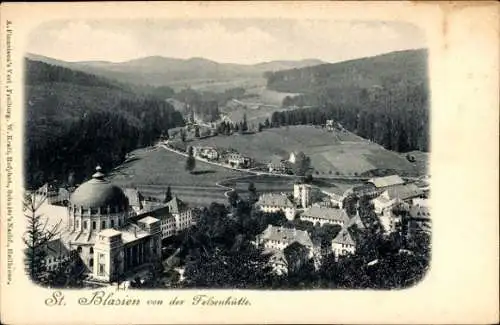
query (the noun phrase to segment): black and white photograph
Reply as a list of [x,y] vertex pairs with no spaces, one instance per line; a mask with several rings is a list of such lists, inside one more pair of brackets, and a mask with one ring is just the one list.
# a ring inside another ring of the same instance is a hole
[[403,289],[417,284],[425,275],[431,261],[431,214],[429,204],[429,96],[426,40],[421,30],[410,24],[375,21],[353,21],[254,19],[226,19],[197,21],[179,20],[71,20],[46,23],[31,33],[25,60],[25,174],[27,231],[24,239],[26,246],[26,270],[33,281],[50,287],[73,288],[116,285],[137,288],[318,289]]

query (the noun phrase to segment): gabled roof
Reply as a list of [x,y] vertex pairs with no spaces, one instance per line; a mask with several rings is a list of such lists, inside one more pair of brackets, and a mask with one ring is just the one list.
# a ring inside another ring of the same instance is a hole
[[137,206],[137,207],[141,205],[141,201],[144,199],[142,195],[137,189],[131,188],[126,188],[123,190],[129,201],[129,205],[132,206]]
[[380,177],[376,177],[369,180],[367,181],[370,183],[374,184],[376,188],[381,188],[391,186],[404,184],[404,180],[398,175],[392,175],[390,176]]
[[261,240],[271,240],[276,241],[283,242],[289,245],[295,242],[307,247],[312,247],[313,244],[309,235],[306,231],[298,230],[294,228],[277,227],[277,226],[268,225],[268,226],[260,236]]
[[156,219],[163,220],[172,217],[169,207],[164,204],[163,205],[163,206],[157,209],[151,211],[143,212],[145,213],[140,213],[136,216],[133,217],[134,220],[139,220],[144,217],[150,216]]
[[62,240],[60,239],[55,239],[48,242],[47,243],[45,247],[45,251],[47,255],[47,256],[54,257],[58,257],[62,255],[68,255],[69,251]]
[[417,197],[423,194],[423,190],[419,188],[414,184],[410,183],[411,184],[400,185],[389,188],[386,190],[387,194],[390,200],[398,198],[403,200],[411,198]]
[[356,214],[356,216],[352,217],[347,224],[347,228],[349,228],[354,225],[355,225],[360,229],[364,229],[365,227],[365,226],[360,217],[359,214]]
[[346,227],[344,227],[337,235],[332,241],[332,243],[343,244],[351,245],[355,245],[355,243],[351,235]]
[[305,217],[319,218],[329,220],[347,222],[349,219],[345,211],[346,210],[341,209],[324,207],[316,206],[312,206],[312,207],[305,209],[302,215]]
[[170,213],[174,213],[176,214],[184,212],[188,208],[187,205],[176,196],[174,196],[170,201],[166,203],[166,205],[169,209]]
[[292,208],[295,206],[285,194],[265,193],[260,196],[258,202],[255,204],[262,206],[274,206],[287,208]]

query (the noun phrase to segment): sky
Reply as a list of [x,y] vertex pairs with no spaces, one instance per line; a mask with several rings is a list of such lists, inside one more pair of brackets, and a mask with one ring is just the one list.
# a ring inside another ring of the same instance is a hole
[[211,20],[103,20],[97,21],[81,20],[53,21],[40,26],[30,34],[27,48],[28,52],[67,61],[102,61],[121,62],[148,56],[160,56],[178,58],[202,57],[219,62],[230,63],[250,64],[275,60],[297,60],[313,58],[329,62],[336,62],[400,50],[426,47],[424,32],[412,25],[406,23],[373,21],[354,21],[271,19],[262,20],[250,19],[233,19]]

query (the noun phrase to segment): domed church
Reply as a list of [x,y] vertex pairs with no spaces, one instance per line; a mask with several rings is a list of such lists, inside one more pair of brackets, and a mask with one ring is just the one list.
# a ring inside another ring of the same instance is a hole
[[71,194],[68,205],[68,219],[66,223],[67,227],[61,235],[61,239],[69,250],[76,250],[87,267],[92,279],[99,281],[110,282],[118,280],[125,274],[129,274],[149,264],[153,265],[161,261],[161,235],[160,220],[149,216],[133,222],[129,218],[135,214],[131,208],[127,197],[121,188],[110,183],[99,166],[91,179],[81,185]]

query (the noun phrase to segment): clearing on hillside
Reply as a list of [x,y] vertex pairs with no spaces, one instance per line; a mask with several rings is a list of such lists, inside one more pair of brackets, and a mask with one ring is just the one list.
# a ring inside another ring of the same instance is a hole
[[287,160],[291,152],[303,151],[310,158],[314,177],[356,176],[369,171],[378,170],[391,170],[409,176],[419,174],[415,163],[410,162],[401,154],[387,150],[381,146],[346,131],[337,131],[329,132],[321,127],[309,126],[290,126],[278,128],[266,129],[259,133],[242,135],[236,134],[229,136],[220,136],[198,140],[192,144],[227,148],[231,148],[260,162],[268,162],[274,157],[280,157]]
[[219,202],[228,202],[223,193],[229,189],[216,185],[217,182],[234,177],[242,177],[248,174],[241,172],[214,165],[208,164],[200,161],[196,161],[195,173],[191,174],[185,170],[185,157],[161,148],[146,148],[144,149],[139,149],[131,153],[128,161],[114,169],[110,176],[112,182],[122,187],[128,187],[137,188],[147,196],[158,197],[162,197],[168,186],[171,186],[172,192],[181,199],[189,203],[204,205],[209,204],[214,201]]

